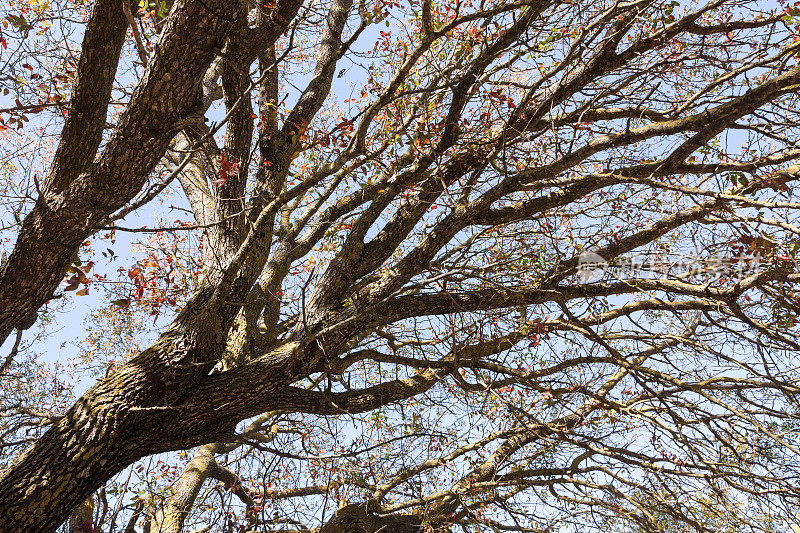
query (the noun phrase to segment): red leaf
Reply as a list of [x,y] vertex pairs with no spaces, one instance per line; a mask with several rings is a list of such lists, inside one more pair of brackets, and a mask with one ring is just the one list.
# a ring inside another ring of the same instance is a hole
[[238,172],[239,162],[231,159],[227,159],[224,154],[219,157],[220,170],[219,168],[219,178],[213,182],[221,187],[226,182],[228,178],[234,175]]

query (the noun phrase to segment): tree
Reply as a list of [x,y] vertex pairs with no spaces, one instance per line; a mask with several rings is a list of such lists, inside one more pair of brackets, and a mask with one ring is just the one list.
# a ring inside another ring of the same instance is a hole
[[[327,0],[98,2],[10,3],[2,24],[3,88],[16,102],[0,110],[5,142],[4,223],[14,242],[0,269],[0,336],[14,345],[0,368],[3,378],[0,520],[5,530],[180,531],[189,525],[222,531],[414,532],[431,531],[714,531],[786,531],[797,521],[798,489],[798,207],[793,185],[798,176],[798,8],[732,0],[696,4],[656,1],[462,1]],[[69,406],[69,384],[36,377],[56,363],[38,360],[28,332],[45,331],[90,290],[107,298],[97,308],[86,354],[98,380]],[[145,236],[138,249],[102,251],[104,259],[129,262],[117,272],[92,251],[131,231]],[[156,208],[158,220],[135,228],[122,221],[147,204]],[[47,141],[58,125],[52,156],[25,144],[32,138]],[[30,171],[47,158],[42,178]],[[175,208],[195,220],[175,220]]]

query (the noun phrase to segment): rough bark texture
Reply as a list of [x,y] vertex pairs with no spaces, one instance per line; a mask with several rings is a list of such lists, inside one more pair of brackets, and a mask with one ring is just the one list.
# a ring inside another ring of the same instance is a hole
[[[18,531],[51,531],[65,520],[72,508],[86,499],[110,477],[135,460],[156,450],[165,451],[196,446],[232,434],[236,420],[214,414],[215,407],[190,394],[200,379],[207,374],[224,345],[224,331],[232,319],[232,313],[206,312],[203,306],[206,300],[201,292],[157,342],[122,368],[87,391],[76,404],[0,477],[0,514],[6,526]],[[193,412],[199,407],[204,414]]]
[[[238,1],[219,0],[208,3],[178,2],[174,6],[153,57],[131,100],[99,158],[94,156],[105,122],[105,111],[127,22],[119,2],[99,2],[93,12],[85,38],[81,62],[64,135],[42,193],[31,213],[25,218],[14,249],[0,272],[0,339],[5,339],[15,326],[30,316],[53,295],[80,243],[95,231],[95,225],[134,197],[164,153],[172,137],[186,125],[202,121],[202,79],[212,59],[222,46],[238,7]],[[31,277],[32,270],[40,275]]]
[[[427,24],[420,52],[410,51],[397,75],[364,113],[349,145],[334,163],[324,164],[287,192],[287,176],[305,129],[326,101],[345,41],[343,34],[354,9],[351,0],[333,0],[324,21],[315,69],[281,128],[277,122],[278,82],[274,42],[303,3],[290,0],[261,13],[258,29],[249,31],[246,6],[234,0],[182,1],[173,6],[146,71],[103,150],[97,157],[126,23],[121,7],[110,0],[99,0],[87,28],[70,113],[41,196],[25,220],[13,253],[0,270],[0,339],[28,319],[53,294],[81,242],[106,218],[132,200],[169,146],[198,149],[179,178],[198,222],[207,227],[200,287],[171,326],[147,349],[91,388],[39,440],[0,475],[0,530],[50,532],[109,478],[142,456],[203,445],[180,478],[183,484],[150,524],[158,533],[177,533],[207,477],[236,485],[213,458],[241,420],[272,410],[330,415],[364,412],[424,393],[449,375],[466,391],[472,390],[458,371],[514,345],[530,333],[465,342],[434,362],[370,354],[372,362],[414,366],[415,374],[340,392],[300,389],[291,384],[318,372],[342,375],[350,347],[383,326],[417,317],[513,308],[663,291],[699,301],[684,308],[706,310],[733,301],[758,282],[756,278],[729,288],[704,287],[675,279],[561,285],[576,269],[578,256],[556,261],[527,284],[467,284],[463,290],[433,290],[434,283],[416,281],[437,274],[431,263],[442,257],[455,237],[479,226],[512,224],[564,208],[601,188],[678,173],[688,156],[746,114],[798,87],[800,71],[797,67],[693,114],[635,113],[652,121],[617,134],[600,136],[544,165],[503,171],[450,205],[434,226],[408,239],[437,202],[485,169],[486,162],[529,133],[535,137],[557,120],[546,115],[577,95],[591,81],[614,78],[613,70],[681,31],[692,29],[698,14],[670,25],[650,43],[636,41],[622,52],[617,49],[629,29],[624,11],[563,78],[530,95],[527,108],[511,114],[501,133],[459,152],[459,123],[488,70],[528,33],[551,2],[533,2],[480,51],[454,82],[436,85],[449,91],[438,140],[424,153],[413,152],[389,162],[387,173],[350,194],[323,191],[302,201],[316,204],[319,213],[284,215],[316,185],[335,182],[337,172],[359,157],[375,114],[398,96],[394,93],[428,46],[451,30]],[[343,506],[318,533],[429,532],[465,505],[459,495],[495,479],[514,454],[531,443],[577,427],[596,405],[587,404],[556,420],[513,430],[488,458],[434,502],[381,514],[375,510],[393,486],[378,490],[373,502]],[[602,257],[613,258],[654,241],[680,227],[730,208],[731,199],[718,192],[703,195],[597,249]],[[293,263],[311,253],[327,232],[347,221],[348,232],[302,303],[302,311],[284,321],[279,292]],[[538,188],[540,181],[555,179],[596,155],[670,137],[681,139],[663,160]],[[201,118],[210,97],[202,98],[203,81],[214,84],[219,76],[229,120],[223,147],[218,148]],[[247,171],[253,138],[250,65],[258,55],[265,78],[260,94],[260,168],[249,185]],[[241,166],[211,188],[207,178],[220,175],[220,156]],[[795,283],[797,274],[769,273]],[[580,112],[573,120],[604,117]],[[625,114],[608,113],[605,119],[622,120]],[[211,76],[208,66],[223,53]],[[763,183],[734,193],[750,194]],[[627,370],[627,358],[614,363]]]
[[206,478],[211,475],[216,463],[214,457],[214,445],[205,445],[199,447],[193,458],[185,468],[181,475],[180,485],[176,487],[175,494],[169,498],[163,508],[158,510],[151,521],[151,533],[178,533],[182,530],[185,517],[192,506]]
[[346,505],[338,510],[332,519],[322,526],[318,533],[381,533],[385,532],[400,533],[421,533],[425,532],[424,522],[420,517],[412,515],[395,515],[382,517],[369,510],[369,505],[364,503]]

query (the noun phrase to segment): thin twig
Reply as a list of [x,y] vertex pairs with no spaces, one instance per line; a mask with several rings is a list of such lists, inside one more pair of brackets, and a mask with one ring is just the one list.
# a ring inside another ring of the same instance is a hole
[[146,66],[147,64],[147,54],[146,49],[135,20],[131,11],[129,3],[127,0],[123,0],[122,4],[124,13],[127,19],[134,36],[139,56],[142,63]]
[[18,351],[21,342],[22,334],[23,330],[18,328],[16,331],[16,338],[13,346],[10,353],[6,358],[0,367],[0,376],[3,376],[12,362]]

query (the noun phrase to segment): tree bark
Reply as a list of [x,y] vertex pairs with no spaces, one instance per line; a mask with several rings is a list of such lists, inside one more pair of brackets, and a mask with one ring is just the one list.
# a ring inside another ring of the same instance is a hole
[[224,342],[220,324],[191,305],[176,326],[163,334],[154,345],[85,393],[62,418],[0,476],[0,523],[9,531],[41,532],[52,531],[67,519],[72,509],[87,498],[111,477],[135,460],[150,454],[195,446],[232,434],[236,421],[205,413],[195,416],[191,414],[204,399],[192,398],[192,390],[210,369],[208,361],[218,357]]
[[54,162],[35,206],[23,222],[14,250],[0,269],[0,341],[52,297],[81,243],[96,230],[96,225],[135,196],[165,152],[172,137],[187,124],[202,121],[202,80],[210,62],[222,46],[239,4],[232,0],[217,0],[210,3],[180,2],[175,5],[148,68],[99,158],[94,157],[105,123],[105,112],[127,23],[120,5],[114,2],[98,2],[87,29],[77,82],[72,101],[73,111],[67,122]]
[[377,533],[381,532],[404,533],[425,533],[424,519],[418,515],[398,515],[380,516],[371,512],[367,503],[357,503],[344,506],[336,512],[333,518],[320,528],[319,533]]

